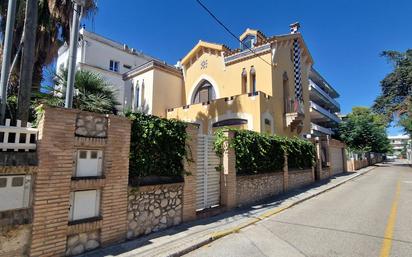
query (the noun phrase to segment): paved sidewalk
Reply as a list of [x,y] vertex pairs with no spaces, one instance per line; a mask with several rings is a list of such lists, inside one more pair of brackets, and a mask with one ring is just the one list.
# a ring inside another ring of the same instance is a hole
[[327,181],[320,181],[308,187],[291,191],[284,194],[247,208],[237,209],[212,217],[182,224],[171,228],[116,245],[96,250],[83,255],[88,257],[107,256],[119,256],[123,257],[138,256],[180,256],[222,237],[235,232],[241,229],[289,208],[297,204],[338,186],[361,175],[375,168],[377,166],[371,166],[354,172],[350,172],[334,177]]

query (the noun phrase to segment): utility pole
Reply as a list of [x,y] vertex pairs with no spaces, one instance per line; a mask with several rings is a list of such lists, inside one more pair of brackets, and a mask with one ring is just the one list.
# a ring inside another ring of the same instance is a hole
[[5,34],[3,50],[3,58],[1,70],[0,83],[0,98],[1,102],[0,111],[0,124],[4,124],[5,118],[6,107],[7,99],[7,83],[9,74],[10,64],[10,60],[12,44],[14,24],[15,22],[15,18],[16,4],[17,0],[9,0],[8,3],[7,17]]
[[33,68],[35,60],[35,55],[36,33],[37,29],[38,9],[38,0],[26,0],[25,20],[24,25],[24,31],[23,46],[22,59],[20,73],[20,79],[18,97],[18,101],[17,118],[21,120],[24,127],[28,121],[31,98],[31,94],[33,73]]
[[67,84],[66,89],[65,108],[72,108],[73,102],[73,96],[74,86],[76,62],[78,43],[78,38],[80,18],[80,14],[82,6],[84,6],[84,0],[73,0],[74,8],[73,15],[72,28],[70,40],[69,56]]

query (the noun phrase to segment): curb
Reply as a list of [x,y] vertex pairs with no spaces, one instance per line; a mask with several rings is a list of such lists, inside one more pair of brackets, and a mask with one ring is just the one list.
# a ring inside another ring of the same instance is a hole
[[358,177],[366,174],[378,167],[379,166],[373,165],[375,166],[370,166],[371,168],[355,175],[332,186],[321,191],[308,196],[294,202],[284,207],[274,209],[266,212],[260,215],[256,218],[252,217],[256,220],[249,221],[242,224],[226,230],[221,231],[214,233],[208,238],[186,248],[174,253],[167,255],[169,257],[178,257],[188,253],[219,239],[231,234],[237,233],[242,229],[255,224],[260,221],[264,220],[274,215],[282,212],[292,207],[310,199],[324,193]]

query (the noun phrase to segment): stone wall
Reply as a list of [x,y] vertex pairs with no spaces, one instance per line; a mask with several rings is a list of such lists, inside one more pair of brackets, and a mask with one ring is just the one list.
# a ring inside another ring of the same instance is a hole
[[75,134],[79,136],[90,137],[107,137],[108,121],[107,117],[104,115],[98,115],[93,113],[89,113],[83,112],[85,113],[80,113],[77,115],[76,124]]
[[67,241],[66,252],[66,256],[71,256],[80,254],[86,251],[89,251],[98,248],[100,245],[100,231],[96,230],[98,231],[93,231],[80,233],[71,235],[68,236]]
[[237,176],[236,180],[236,196],[237,206],[241,206],[250,204],[281,193],[283,192],[283,172],[274,172],[276,173],[259,174],[255,175],[251,175]]
[[134,189],[129,189],[128,204],[128,227],[127,238],[131,238],[157,231],[172,226],[180,224],[182,220],[182,213],[183,183],[177,183],[173,184],[155,185],[148,186],[144,186]]
[[330,175],[329,168],[327,167],[323,167],[320,173],[320,179],[323,180],[321,179],[326,179],[330,177]]
[[290,190],[302,187],[310,184],[314,182],[313,172],[312,169],[308,169],[304,170],[294,170],[287,172],[289,173],[288,184],[288,189]]

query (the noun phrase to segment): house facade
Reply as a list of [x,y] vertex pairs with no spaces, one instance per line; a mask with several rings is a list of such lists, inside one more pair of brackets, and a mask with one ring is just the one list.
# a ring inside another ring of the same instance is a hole
[[166,110],[170,108],[181,106],[183,101],[183,75],[180,69],[162,62],[156,60],[152,60],[141,65],[123,74],[123,78],[125,82],[124,89],[124,106],[125,108],[134,112],[140,112],[161,117],[166,118]]
[[309,75],[313,62],[312,58],[301,35],[298,31],[299,24],[291,24],[291,34],[268,37],[258,30],[247,29],[239,38],[242,43],[239,49],[231,50],[226,45],[200,41],[181,61],[184,84],[184,93],[183,106],[167,110],[167,118],[174,118],[197,124],[203,134],[212,134],[215,129],[226,126],[241,128],[261,132],[288,136],[309,134],[311,130],[309,87]]
[[[123,74],[154,59],[154,58],[127,46],[128,45],[119,43],[82,28],[79,33],[79,42],[77,51],[76,66],[77,69],[91,71],[99,74],[111,85],[112,85],[117,95],[117,99],[120,104],[118,107],[119,110],[123,110],[125,105],[129,104],[127,101],[128,97],[127,93],[130,92],[124,89],[124,85]],[[69,49],[67,43],[59,49],[56,68],[58,73],[62,69],[66,69],[68,65]]]

